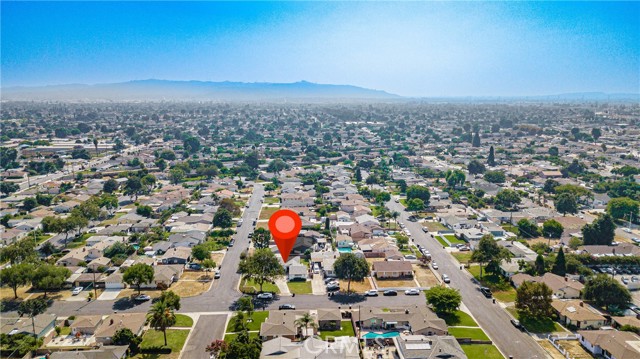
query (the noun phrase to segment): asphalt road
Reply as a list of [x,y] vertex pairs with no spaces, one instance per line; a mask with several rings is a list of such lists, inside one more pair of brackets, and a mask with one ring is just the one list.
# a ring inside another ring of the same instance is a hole
[[520,359],[549,358],[548,354],[531,337],[512,326],[510,322],[511,316],[497,304],[493,304],[492,300],[485,298],[479,291],[477,285],[472,282],[472,276],[466,271],[462,270],[452,256],[435,240],[428,234],[423,232],[421,223],[408,221],[409,214],[401,204],[389,200],[386,207],[401,213],[399,221],[408,228],[415,243],[425,246],[432,256],[432,260],[438,263],[440,274],[447,274],[451,280],[450,286],[460,291],[465,305],[471,312],[477,321],[494,343],[506,356]]
[[227,316],[228,315],[219,314],[215,315],[201,315],[198,320],[188,339],[188,341],[185,345],[181,354],[181,358],[190,359],[210,359],[209,354],[205,352],[205,348],[215,339],[223,339],[224,337],[225,327]]

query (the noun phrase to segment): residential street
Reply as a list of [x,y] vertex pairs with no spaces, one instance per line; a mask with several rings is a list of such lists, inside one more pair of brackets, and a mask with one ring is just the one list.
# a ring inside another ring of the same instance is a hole
[[433,259],[440,267],[439,274],[447,274],[451,280],[450,286],[459,290],[463,298],[463,302],[469,309],[477,321],[494,343],[506,356],[521,359],[548,358],[547,354],[531,337],[512,326],[510,322],[511,316],[497,304],[486,298],[479,292],[478,287],[471,281],[472,277],[467,271],[462,271],[456,261],[440,246],[438,242],[429,237],[429,234],[423,232],[421,223],[407,221],[409,214],[401,204],[389,200],[386,207],[401,213],[399,221],[407,226],[415,242],[424,246],[430,251]]
[[219,314],[217,315],[200,315],[198,320],[191,332],[191,334],[181,354],[180,358],[189,359],[208,359],[211,357],[204,350],[214,339],[224,339],[224,334],[226,321],[228,316],[223,314]]

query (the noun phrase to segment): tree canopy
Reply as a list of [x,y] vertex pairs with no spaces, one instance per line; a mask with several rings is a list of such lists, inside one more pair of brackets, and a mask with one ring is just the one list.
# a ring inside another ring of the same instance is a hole
[[334,262],[334,270],[338,278],[348,281],[347,293],[350,291],[351,280],[360,281],[364,280],[369,274],[369,263],[363,258],[361,258],[352,253],[344,253]]
[[584,299],[596,301],[594,302],[600,306],[605,306],[608,310],[611,305],[621,306],[625,305],[631,301],[631,296],[628,290],[616,280],[605,274],[598,274],[586,282],[583,293]]
[[442,286],[434,286],[425,292],[426,300],[436,313],[451,313],[456,311],[459,307],[462,301],[462,297],[458,290]]

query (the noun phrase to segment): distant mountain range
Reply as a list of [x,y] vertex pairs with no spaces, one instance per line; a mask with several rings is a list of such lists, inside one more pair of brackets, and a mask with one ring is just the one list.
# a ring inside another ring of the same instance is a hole
[[89,85],[79,84],[58,85],[31,87],[10,87],[2,88],[2,100],[29,100],[42,101],[46,100],[73,101],[191,101],[257,101],[264,100],[277,101],[290,99],[310,100],[367,99],[374,100],[397,99],[402,97],[382,91],[347,85],[318,84],[305,81],[290,83],[259,83],[225,82],[181,81],[157,80],[139,80],[127,82]]
[[125,82],[88,85],[84,84],[73,84],[27,87],[5,87],[0,90],[1,100],[26,101],[195,101],[357,101],[399,101],[452,102],[574,102],[610,101],[635,102],[640,101],[640,94],[590,92],[534,96],[474,96],[418,98],[414,97],[404,97],[383,91],[348,85],[320,84],[303,81],[292,83],[255,83],[235,82],[177,81],[149,79]]

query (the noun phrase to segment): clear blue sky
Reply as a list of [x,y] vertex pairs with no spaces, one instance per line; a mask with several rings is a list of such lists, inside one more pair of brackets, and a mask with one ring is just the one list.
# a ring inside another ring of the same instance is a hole
[[1,1],[1,86],[115,82],[143,79],[267,82],[292,82],[303,80],[320,83],[351,84],[409,96],[490,96],[531,95],[594,91],[640,93],[640,3],[542,2],[311,3],[296,3],[126,2],[25,2]]

